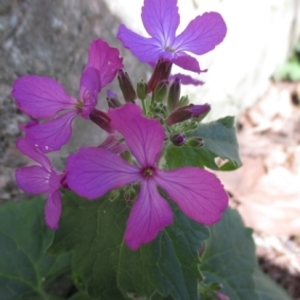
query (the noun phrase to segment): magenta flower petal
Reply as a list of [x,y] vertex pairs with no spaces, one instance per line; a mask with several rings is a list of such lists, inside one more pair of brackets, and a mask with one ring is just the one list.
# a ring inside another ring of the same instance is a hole
[[164,51],[163,51],[159,42],[153,38],[146,38],[141,36],[126,28],[126,26],[122,24],[119,28],[117,36],[122,42],[124,47],[128,49],[142,62],[149,62],[156,63]]
[[191,76],[183,74],[177,73],[179,74],[176,74],[169,76],[169,80],[172,81],[176,79],[174,78],[179,78],[181,83],[182,84],[187,85],[191,84],[192,85],[199,86],[197,85],[202,85],[205,83],[202,81],[191,77]]
[[176,202],[185,215],[197,222],[202,223],[206,225],[210,225],[220,220],[221,214],[228,206],[228,196],[218,178],[214,175],[203,169],[191,167],[185,167],[165,172],[160,170],[157,171],[157,176],[154,177],[155,182],[165,191],[174,202]]
[[143,115],[140,107],[134,104],[129,103],[119,108],[113,109],[109,109],[108,114],[111,119],[111,127],[122,134],[129,149],[142,167],[154,166],[161,152],[165,135],[163,128],[159,122],[155,120],[146,118]]
[[196,58],[193,57],[184,53],[180,53],[180,54],[177,58],[173,60],[173,63],[182,68],[193,72],[199,73],[201,72],[199,64]]
[[47,170],[42,167],[38,166],[32,166],[28,167],[18,168],[15,173],[17,183],[20,188],[26,192],[32,194],[38,194],[46,192],[48,189],[49,180],[50,174]]
[[123,68],[122,58],[119,58],[119,53],[118,49],[110,47],[107,43],[100,39],[97,39],[92,42],[89,49],[89,53],[88,62],[85,68],[85,71],[89,67],[95,68],[99,72],[101,85],[101,88],[107,85],[113,80],[117,73],[118,69]]
[[120,142],[119,139],[120,138],[118,134],[114,133],[113,134],[109,134],[107,137],[98,147],[106,149],[116,154],[120,154],[126,150],[127,149],[125,144]]
[[176,37],[172,46],[179,52],[184,51],[188,51],[193,53],[199,55],[206,53],[214,49],[217,45],[221,43],[226,35],[227,30],[226,25],[223,19],[219,13],[213,12],[209,12],[199,16],[198,16],[188,24],[187,28],[178,36]]
[[135,250],[139,248],[143,244],[148,243],[154,239],[155,239],[158,233],[173,222],[173,214],[169,204],[158,192],[155,182],[152,180],[142,180],[141,187],[138,197],[131,210],[130,215],[127,221],[127,227],[125,233],[125,241],[130,249]]
[[49,159],[43,154],[39,152],[35,149],[32,146],[25,138],[20,138],[16,143],[17,148],[25,155],[42,165],[44,168],[50,172],[51,168],[51,163]]
[[173,40],[175,36],[176,31],[179,25],[180,19],[179,12],[178,14],[177,0],[163,0],[165,1],[157,0],[145,0],[141,15],[144,26],[150,36],[159,40],[163,47],[169,45]]
[[59,226],[59,221],[61,214],[62,209],[61,196],[59,189],[55,189],[57,190],[50,191],[47,196],[47,199],[45,207],[45,219],[46,225],[50,228],[54,230],[57,230]]
[[68,109],[73,109],[74,105],[77,101],[66,93],[63,87],[59,83],[52,79],[47,77],[31,76],[25,76],[19,78],[15,81],[13,85],[12,96],[16,99],[18,108],[27,114],[35,118],[47,118],[52,117],[61,110]]
[[[98,70],[92,67],[86,67],[84,71],[81,76],[80,81],[80,90],[82,86],[83,87],[85,91],[86,90],[93,94],[96,93],[98,94],[101,90],[101,86],[100,75]],[[80,93],[81,98],[85,97],[84,96],[84,93]]]
[[84,118],[89,119],[90,114],[97,104],[98,94],[101,90],[101,84],[99,72],[94,68],[88,66],[82,74],[80,80],[80,87],[79,92],[82,103],[83,101],[83,106],[81,109],[80,113]]
[[52,151],[59,150],[63,145],[67,143],[70,138],[72,133],[72,129],[71,124],[73,120],[76,116],[78,112],[71,111],[60,116],[48,122],[43,123],[25,127],[26,137],[28,141],[33,145],[39,148],[42,152],[46,153]]
[[68,157],[66,169],[67,169],[67,175],[66,180],[69,187],[80,195],[89,199],[93,199],[102,196],[112,189],[118,188],[134,182],[141,178],[140,171],[137,167],[130,165],[117,155],[103,148],[81,148],[78,153],[72,154]]

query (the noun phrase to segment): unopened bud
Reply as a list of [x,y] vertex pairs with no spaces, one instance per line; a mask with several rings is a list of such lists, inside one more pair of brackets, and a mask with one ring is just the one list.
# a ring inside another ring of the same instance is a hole
[[154,97],[155,101],[162,102],[164,99],[167,93],[168,85],[169,84],[168,80],[163,80],[159,82],[155,88],[153,94],[154,92]]
[[217,292],[215,295],[218,300],[229,300],[231,299],[227,296],[221,293]]
[[126,161],[130,163],[132,162],[132,158],[131,153],[127,150],[126,150],[122,152],[120,156]]
[[188,96],[182,96],[179,101],[178,107],[179,106],[187,106],[189,104],[189,100]]
[[95,109],[94,109],[89,116],[90,120],[94,122],[96,124],[101,128],[109,133],[112,133],[113,131],[110,125],[110,122],[111,120],[105,112]]
[[124,97],[124,99],[126,102],[130,102],[134,103],[134,101],[137,97],[136,93],[134,89],[131,81],[126,71],[125,73],[121,68],[118,72],[118,76],[117,76],[119,83],[119,85]]
[[176,77],[170,88],[168,96],[167,106],[169,111],[170,112],[177,108],[179,103],[181,88],[180,79],[177,77]]
[[175,134],[171,136],[170,139],[172,143],[176,146],[181,146],[185,143],[186,139],[184,134]]
[[145,83],[143,79],[141,81],[137,83],[137,95],[139,99],[144,100],[146,99],[147,95],[147,84]]
[[113,92],[110,90],[108,90],[107,93],[107,102],[109,107],[112,108],[116,108],[122,106],[121,102],[118,99],[117,95]]
[[148,82],[147,87],[148,93],[152,92],[160,81],[164,80],[168,80],[168,79],[170,75],[172,66],[172,62],[161,59],[157,62],[154,71],[149,81]]
[[206,104],[202,105],[198,105],[190,104],[190,105],[177,108],[177,109],[170,114],[166,121],[166,123],[168,126],[194,118],[201,118],[201,120],[205,117],[210,110],[210,105]]
[[186,142],[187,147],[188,146],[193,147],[200,147],[204,145],[204,139],[200,137],[194,137],[190,139]]
[[199,122],[201,120],[207,115],[211,108],[209,104],[205,103],[207,104],[201,105],[196,105],[190,104],[189,106],[192,112],[192,118],[197,118]]

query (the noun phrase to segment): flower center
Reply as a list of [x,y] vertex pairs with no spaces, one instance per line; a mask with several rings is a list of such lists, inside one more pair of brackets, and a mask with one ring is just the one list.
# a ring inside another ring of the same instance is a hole
[[151,167],[146,167],[141,170],[141,175],[142,173],[143,178],[147,179],[151,177],[152,177],[153,173],[154,175],[155,169],[156,168],[154,168],[150,166]]
[[168,51],[172,53],[175,52],[175,49],[170,48],[172,47],[166,46],[165,49],[165,51]]
[[78,102],[74,105],[77,110],[80,111],[82,110],[84,106],[84,102],[80,100],[78,100]]

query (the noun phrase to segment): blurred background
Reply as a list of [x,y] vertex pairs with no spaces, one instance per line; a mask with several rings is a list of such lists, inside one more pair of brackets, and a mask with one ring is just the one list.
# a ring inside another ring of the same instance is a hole
[[[183,88],[183,94],[187,92],[194,103],[209,103],[213,106],[208,121],[230,114],[236,116],[241,158],[244,165],[238,171],[218,174],[231,196],[231,205],[240,211],[247,226],[254,228],[254,237],[258,248],[257,252],[262,268],[284,287],[295,300],[300,298],[300,122],[300,0],[178,0],[181,22],[178,33],[196,16],[208,11],[216,11],[221,13],[228,27],[228,33],[223,43],[213,51],[198,58],[202,69],[209,68],[208,72],[195,76],[206,83],[200,87],[187,86]],[[140,17],[140,9],[144,0],[84,0],[0,0],[0,203],[24,199],[25,195],[17,188],[14,178],[14,168],[26,165],[28,161],[15,148],[15,141],[21,134],[18,126],[28,120],[16,107],[10,95],[12,83],[17,77],[30,74],[43,75],[54,78],[63,84],[69,94],[77,97],[79,77],[87,59],[87,50],[92,39],[103,38],[112,46],[119,48],[127,71],[135,84],[141,78],[148,79],[151,70],[146,64],[139,64],[129,51],[121,48],[121,44],[115,37],[120,23],[124,23],[135,31],[146,36]],[[50,154],[58,165],[61,157],[83,145],[97,145],[104,137],[96,126],[77,117],[74,127],[74,137],[59,153]],[[106,88],[99,95],[99,107],[106,107]],[[115,81],[108,88],[118,90]],[[174,73],[180,70],[174,68]]]

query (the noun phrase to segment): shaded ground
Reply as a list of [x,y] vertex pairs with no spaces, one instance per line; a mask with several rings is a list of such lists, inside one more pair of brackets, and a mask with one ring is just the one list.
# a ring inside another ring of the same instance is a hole
[[[238,121],[241,152],[244,167],[236,172],[219,174],[232,196],[232,205],[238,208],[242,214],[247,225],[255,229],[255,239],[262,268],[284,287],[294,299],[300,299],[299,280],[300,260],[300,207],[299,203],[300,187],[299,181],[300,165],[300,90],[299,85],[283,83],[276,84],[272,83],[268,92],[258,101],[256,105],[241,115]],[[26,122],[26,117],[16,109],[14,101],[10,97],[11,86],[14,79],[25,74],[47,75],[60,81],[71,95],[77,95],[79,76],[86,60],[87,49],[91,40],[98,37],[105,38],[112,46],[120,46],[115,36],[120,21],[113,17],[103,2],[92,0],[83,1],[69,0],[17,0],[13,1],[3,0],[0,3],[0,166],[0,202],[15,201],[25,198],[24,194],[15,186],[14,173],[15,168],[26,164],[26,159],[19,154],[14,145],[15,141],[20,135],[18,124]],[[62,155],[82,144],[97,143],[101,138],[98,129],[87,125],[79,120],[74,126],[78,136],[58,155]],[[145,76],[145,70],[140,70],[136,61],[124,50],[126,69],[135,80]]]

